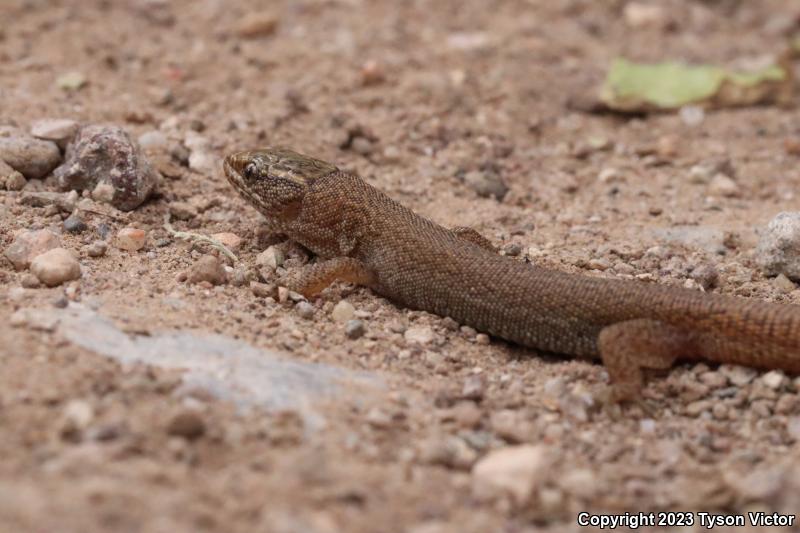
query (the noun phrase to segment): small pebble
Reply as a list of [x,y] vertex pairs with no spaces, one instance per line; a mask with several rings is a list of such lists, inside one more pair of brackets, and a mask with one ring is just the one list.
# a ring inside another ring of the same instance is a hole
[[518,445],[492,450],[475,464],[472,470],[472,485],[473,493],[479,500],[494,499],[500,497],[511,497],[515,505],[522,506],[526,504],[533,494],[535,489],[542,483],[549,464],[546,449],[543,445]]
[[224,284],[227,280],[227,274],[224,267],[217,257],[212,255],[205,255],[195,262],[190,269],[188,279],[189,283],[196,283],[207,282],[213,285],[219,285]]
[[62,150],[65,149],[68,143],[75,135],[79,128],[78,122],[70,119],[43,119],[34,122],[31,127],[31,135],[37,138],[55,142]]
[[35,138],[15,128],[0,125],[0,158],[5,164],[23,175],[26,179],[41,179],[50,173],[61,161],[61,153],[58,147],[54,142]]
[[250,289],[254,296],[262,298],[273,297],[273,298],[277,296],[277,290],[275,285],[262,283],[254,281],[250,281]]
[[407,329],[404,333],[405,341],[410,344],[428,345],[434,340],[435,336],[433,331],[431,328],[424,326],[415,326]]
[[466,173],[464,176],[464,182],[480,196],[485,197],[493,197],[498,200],[502,200],[509,190],[497,172],[491,171],[479,171],[475,170]]
[[22,277],[20,281],[21,286],[27,288],[37,288],[41,286],[40,280],[34,275],[30,273],[25,273]]
[[100,257],[104,256],[107,250],[107,245],[105,241],[97,240],[92,243],[86,248],[87,254],[91,257]]
[[345,300],[341,300],[336,304],[331,312],[332,319],[338,322],[346,322],[352,319],[355,312],[354,306]]
[[50,230],[25,230],[18,233],[9,247],[5,250],[4,255],[12,264],[16,270],[23,270],[29,267],[33,259],[37,256],[61,245],[58,236]]
[[299,316],[304,319],[309,320],[314,317],[315,309],[313,305],[306,301],[299,301],[295,306]]
[[345,328],[345,333],[348,338],[354,340],[359,338],[364,335],[366,329],[363,321],[356,319],[352,319],[347,321]]
[[279,247],[271,246],[256,256],[256,264],[260,266],[264,266],[274,271],[279,267],[283,266],[285,260],[285,256],[282,250]]
[[87,229],[86,223],[76,214],[72,214],[63,221],[64,230],[70,233],[76,234],[81,233]]
[[117,234],[115,244],[120,249],[133,252],[140,250],[144,247],[146,240],[146,231],[136,228],[122,228]]
[[481,375],[470,375],[464,381],[462,389],[462,396],[464,399],[478,401],[483,399],[485,391],[485,381]]
[[210,236],[215,239],[221,243],[225,246],[230,250],[234,252],[240,248],[242,241],[241,237],[233,233],[227,232],[220,233],[215,233]]
[[364,86],[370,86],[377,85],[385,81],[386,77],[384,72],[379,63],[373,60],[369,60],[362,65],[361,70],[361,84]]
[[714,196],[735,197],[740,195],[740,189],[738,185],[734,180],[722,173],[717,173],[711,180],[708,187],[708,193]]
[[705,120],[705,113],[703,108],[698,106],[690,106],[683,106],[679,111],[679,115],[683,123],[688,126],[693,127],[699,126]]
[[769,388],[773,390],[777,390],[783,387],[788,381],[787,377],[782,371],[778,370],[773,370],[768,372],[761,376],[761,382]]
[[62,248],[55,248],[35,257],[31,264],[31,272],[44,284],[51,287],[56,286],[68,281],[77,279],[81,277],[81,269],[78,261],[71,252]]
[[269,12],[256,12],[246,14],[240,21],[237,27],[236,33],[241,37],[250,39],[268,36],[275,32],[279,23],[279,19],[273,14]]
[[88,81],[86,77],[83,73],[76,71],[70,71],[59,76],[56,80],[57,87],[63,90],[71,92],[76,91],[87,85]]
[[166,149],[168,142],[166,135],[162,132],[157,130],[153,130],[144,133],[138,137],[138,143],[143,150],[149,151],[153,151]]
[[706,291],[710,290],[717,286],[719,281],[719,273],[713,264],[704,263],[692,270],[690,277],[700,285]]
[[195,410],[191,410],[187,409],[176,414],[170,419],[167,425],[167,434],[180,437],[190,440],[194,440],[204,435],[206,431],[206,425],[200,414]]

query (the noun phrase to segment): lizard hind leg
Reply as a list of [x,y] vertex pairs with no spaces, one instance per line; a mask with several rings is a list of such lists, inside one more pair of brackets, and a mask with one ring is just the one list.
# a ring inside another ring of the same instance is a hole
[[491,241],[473,228],[465,226],[458,226],[451,228],[451,231],[461,238],[488,250],[493,252],[497,252],[497,248],[493,245]]
[[644,383],[643,369],[669,369],[678,357],[694,355],[695,348],[691,333],[656,320],[646,319],[635,319],[612,324],[602,329],[598,338],[598,346],[601,358],[610,376],[612,384],[611,400],[615,402],[637,401]]
[[296,277],[290,280],[287,285],[290,290],[299,293],[308,298],[320,293],[335,281],[342,281],[370,287],[374,285],[375,279],[374,273],[362,262],[350,257],[339,257],[314,264],[306,268]]

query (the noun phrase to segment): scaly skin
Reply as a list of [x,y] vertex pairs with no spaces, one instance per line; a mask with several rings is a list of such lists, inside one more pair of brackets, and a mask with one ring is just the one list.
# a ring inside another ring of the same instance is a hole
[[490,243],[470,228],[446,229],[412,212],[352,174],[344,173],[331,164],[286,149],[270,148],[233,154],[225,158],[224,169],[231,184],[266,217],[274,230],[285,234],[326,260],[311,266],[289,287],[307,296],[313,296],[337,279],[364,285],[400,305],[445,316],[495,336],[536,349],[565,354],[601,358],[610,373],[616,400],[635,399],[642,385],[642,368],[669,368],[676,359],[697,359],[800,372],[800,307],[704,293],[673,287],[577,275],[536,267],[496,254]]

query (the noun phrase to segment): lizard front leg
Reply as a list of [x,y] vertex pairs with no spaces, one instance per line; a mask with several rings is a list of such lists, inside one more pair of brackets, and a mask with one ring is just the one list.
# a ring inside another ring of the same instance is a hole
[[602,329],[598,338],[598,346],[602,360],[609,374],[612,383],[611,400],[617,402],[637,400],[644,382],[642,369],[669,369],[676,359],[682,356],[692,355],[695,348],[692,335],[684,330],[656,320],[646,319],[634,319],[613,324]]
[[288,288],[293,291],[299,293],[308,298],[318,294],[335,281],[343,281],[365,286],[372,287],[375,281],[375,275],[365,264],[356,259],[348,257],[338,257],[329,260],[314,264],[305,268],[300,275],[288,282]]

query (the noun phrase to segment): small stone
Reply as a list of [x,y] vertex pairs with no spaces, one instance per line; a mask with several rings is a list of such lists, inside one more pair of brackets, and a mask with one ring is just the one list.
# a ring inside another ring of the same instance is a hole
[[224,267],[217,257],[212,255],[205,255],[195,262],[192,266],[189,273],[188,281],[195,284],[203,282],[207,282],[213,285],[219,285],[224,284],[227,280],[227,274]]
[[289,300],[290,292],[288,288],[282,286],[278,286],[277,290],[278,302],[283,303],[285,303]]
[[619,170],[615,168],[611,167],[601,169],[596,179],[602,183],[609,183],[615,181],[619,181],[622,176]]
[[664,10],[661,6],[639,2],[629,2],[624,6],[623,15],[626,24],[632,28],[657,27],[664,25],[666,18],[666,14]]
[[485,383],[483,377],[480,375],[470,375],[465,380],[462,389],[462,398],[470,400],[479,401],[483,399],[485,391]]
[[4,185],[7,190],[14,191],[19,191],[23,189],[27,183],[27,181],[23,175],[9,166],[0,159],[0,185]]
[[379,429],[387,429],[392,427],[392,416],[384,410],[377,407],[372,407],[367,413],[365,418],[368,424],[374,428]]
[[772,276],[782,274],[794,281],[800,281],[800,212],[781,212],[771,220],[766,229],[761,235],[755,253],[755,259],[765,275]]
[[486,346],[488,346],[491,342],[490,336],[484,333],[478,333],[475,337],[475,343],[479,345]]
[[479,171],[475,170],[466,173],[464,176],[464,182],[480,196],[485,197],[493,197],[499,201],[503,199],[509,190],[497,172],[491,171]]
[[433,438],[422,442],[420,446],[419,455],[421,460],[426,463],[434,464],[438,464],[455,469],[468,469],[473,466],[477,458],[477,453],[461,438],[454,436],[447,436],[443,438]]
[[336,304],[331,312],[331,316],[334,321],[339,322],[346,322],[352,319],[355,312],[354,306],[345,300],[341,300]]
[[29,273],[25,273],[22,277],[20,281],[21,286],[27,288],[37,288],[41,286],[41,281],[34,275]]
[[776,287],[782,292],[787,294],[795,290],[798,287],[788,277],[781,273],[775,278],[773,282]]
[[682,121],[686,126],[693,127],[699,126],[704,120],[705,116],[705,112],[702,107],[690,105],[682,107],[679,111],[679,115]]
[[35,138],[15,128],[0,126],[0,161],[4,162],[4,168],[10,167],[23,175],[26,179],[42,179],[52,171],[61,161],[61,153],[58,147],[54,142]]
[[708,193],[714,196],[733,197],[739,196],[740,192],[740,189],[738,185],[734,180],[722,173],[718,173],[712,178],[708,188]]
[[197,216],[197,208],[186,202],[175,201],[170,203],[169,207],[170,215],[178,220],[189,220]]
[[165,134],[160,131],[152,130],[144,133],[138,137],[138,142],[141,148],[146,151],[151,151],[166,150],[169,141],[168,140]]
[[23,270],[29,267],[35,257],[47,251],[60,246],[59,238],[52,232],[48,230],[24,230],[16,235],[11,245],[5,250],[4,255],[12,264],[16,270]]
[[722,364],[717,370],[726,377],[731,384],[737,387],[742,387],[752,382],[757,375],[757,371],[751,368],[737,365]]
[[273,298],[277,296],[277,289],[275,285],[262,283],[254,281],[250,281],[250,289],[254,296],[262,298],[272,297]]
[[299,316],[304,319],[309,320],[313,319],[315,311],[315,307],[306,301],[299,301],[295,306]]
[[450,413],[459,427],[466,429],[471,429],[477,427],[480,423],[483,415],[480,408],[472,401],[459,401],[452,409]]
[[87,228],[86,223],[76,214],[71,214],[68,218],[64,220],[63,224],[64,230],[70,233],[76,234],[84,232]]
[[384,72],[379,63],[373,60],[369,60],[362,65],[361,72],[361,84],[364,86],[370,86],[377,85],[385,81],[386,77]]
[[234,252],[240,248],[242,241],[241,237],[233,233],[227,232],[220,233],[215,233],[210,236],[215,239],[225,246],[230,250]]
[[71,191],[68,193],[64,193],[45,191],[29,191],[22,194],[20,200],[21,204],[36,207],[44,207],[55,206],[60,210],[64,212],[71,213],[76,207],[79,197],[76,191]]
[[275,246],[271,246],[256,256],[256,264],[260,266],[264,266],[274,271],[279,267],[283,266],[285,260],[285,256],[282,250]]
[[345,335],[350,339],[354,340],[359,338],[364,335],[366,329],[363,321],[356,319],[352,319],[347,321],[345,328]]
[[509,243],[503,247],[503,251],[505,255],[514,257],[519,256],[522,252],[522,246],[518,243]]
[[424,326],[414,326],[405,330],[404,335],[405,341],[409,344],[429,345],[434,340],[435,336],[433,331],[431,328]]
[[76,91],[86,86],[88,82],[86,77],[83,73],[76,71],[70,71],[59,76],[56,80],[57,87],[66,91]]
[[146,240],[146,231],[136,228],[122,228],[117,234],[115,243],[117,248],[131,252],[140,250],[144,247]]
[[531,425],[522,419],[517,412],[506,409],[493,412],[490,418],[490,425],[494,433],[499,437],[510,443],[515,444],[524,442],[530,437],[533,432]]
[[167,434],[180,437],[190,440],[194,440],[204,435],[206,431],[206,424],[198,411],[188,409],[177,413],[170,419],[167,425]]
[[522,506],[528,502],[537,486],[542,482],[549,463],[545,447],[541,445],[517,445],[493,450],[477,462],[472,469],[472,485],[473,493],[478,500],[483,500],[509,496],[515,505]]
[[65,149],[68,143],[75,135],[79,128],[78,122],[70,119],[43,119],[34,122],[31,127],[31,135],[37,138],[55,142],[62,150]]
[[[93,197],[98,201],[106,202],[123,211],[129,211],[141,205],[151,194],[161,178],[144,156],[139,146],[126,131],[116,125],[84,125],[78,131],[74,140],[67,148],[65,162],[53,172],[59,186],[64,190],[92,191]],[[106,186],[98,188],[101,183]]]
[[51,287],[59,285],[67,281],[78,279],[81,277],[81,270],[79,262],[68,250],[61,248],[55,248],[37,256],[31,263],[31,272],[44,284]]
[[782,371],[778,370],[773,370],[764,374],[761,378],[761,382],[770,389],[774,390],[778,390],[788,383],[788,379]]
[[704,412],[708,411],[713,407],[713,403],[707,400],[699,400],[691,403],[686,406],[686,413],[690,416],[698,416]]
[[81,431],[86,429],[91,423],[94,418],[94,410],[90,403],[83,400],[70,400],[63,409],[63,416],[65,424],[71,429]]
[[230,274],[230,282],[233,286],[237,287],[241,287],[247,284],[250,280],[250,272],[246,268],[242,267],[236,267]]
[[350,146],[352,150],[361,155],[365,156],[369,156],[373,152],[374,148],[373,142],[368,139],[364,137],[359,136],[352,139],[351,146]]
[[113,200],[115,192],[114,187],[110,183],[104,182],[98,182],[91,192],[92,199],[98,202],[109,204],[111,204]]
[[700,285],[703,289],[707,291],[712,289],[718,285],[719,277],[719,273],[715,266],[711,264],[705,263],[692,270],[690,277]]
[[97,240],[92,243],[86,248],[87,254],[91,257],[100,257],[104,256],[107,250],[107,243],[101,240]]
[[278,26],[279,20],[275,15],[269,12],[247,13],[239,23],[236,31],[239,36],[245,38],[258,38],[272,35],[276,30]]

